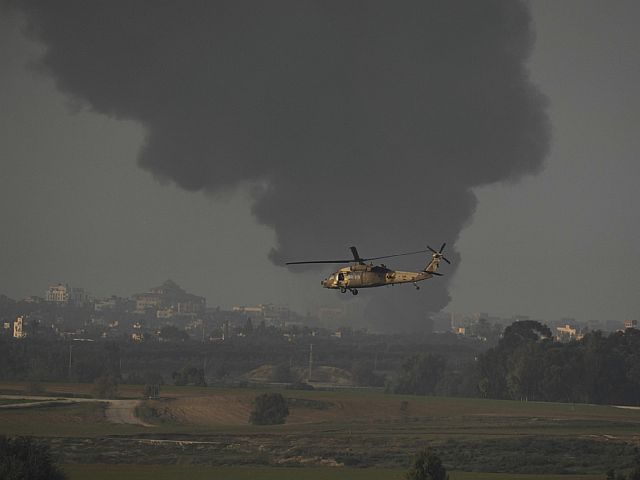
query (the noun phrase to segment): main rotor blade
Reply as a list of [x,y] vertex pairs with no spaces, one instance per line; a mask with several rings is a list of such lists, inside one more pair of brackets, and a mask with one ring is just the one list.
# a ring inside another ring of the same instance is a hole
[[423,250],[419,251],[409,252],[404,253],[385,256],[366,258],[362,259],[363,261],[376,260],[380,259],[396,257],[403,256],[412,255],[429,251],[430,250]]
[[[355,246],[350,247],[354,259],[332,260],[286,262],[285,265],[308,264],[322,264],[353,263],[354,261],[357,263],[363,263],[367,261],[413,255],[430,251],[435,254],[441,254],[446,244],[446,243],[441,246],[441,248],[439,252],[428,246],[426,250],[415,251],[383,256],[364,258],[360,257],[358,252]],[[447,263],[451,263],[447,258],[442,257]]]
[[446,263],[451,264],[451,260],[450,262],[446,257],[443,256],[442,258]]
[[311,261],[302,261],[290,262],[286,262],[285,265],[307,264],[327,264],[348,263],[352,263],[353,261],[352,259],[348,259],[346,260],[333,260]]

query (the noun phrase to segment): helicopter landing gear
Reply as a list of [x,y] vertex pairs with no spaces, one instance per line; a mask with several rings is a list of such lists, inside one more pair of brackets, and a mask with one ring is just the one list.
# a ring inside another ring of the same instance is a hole
[[416,289],[417,290],[421,289],[420,288],[419,284],[418,286],[417,283],[414,282],[413,284]]
[[351,292],[353,295],[357,295],[358,294],[358,290],[354,288],[352,290],[351,288]]
[[342,293],[346,293],[347,290],[346,287],[340,287],[340,292]]

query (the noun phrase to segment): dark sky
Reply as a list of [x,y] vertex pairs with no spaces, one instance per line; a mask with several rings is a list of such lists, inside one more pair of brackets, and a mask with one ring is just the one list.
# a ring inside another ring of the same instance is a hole
[[[366,10],[343,8],[343,3],[285,2],[257,8],[250,2],[213,3],[204,11],[168,7],[124,9],[125,3],[104,2],[105,9],[35,3],[27,10],[32,27],[30,40],[21,34],[25,16],[4,11],[0,31],[1,92],[0,156],[4,172],[0,180],[0,207],[5,227],[0,234],[0,291],[15,297],[42,293],[49,283],[61,281],[88,288],[97,295],[137,293],[170,277],[215,305],[285,302],[300,310],[337,302],[335,293],[320,289],[321,272],[294,274],[268,261],[346,255],[348,245],[357,244],[364,255],[381,255],[454,241],[458,270],[444,282],[426,284],[418,293],[411,288],[368,291],[348,303],[360,309],[372,298],[375,311],[402,308],[408,317],[425,309],[529,314],[538,317],[619,318],[638,317],[639,226],[633,195],[639,177],[637,154],[639,63],[636,2],[532,2],[530,23],[526,8],[512,2],[437,3],[420,12],[412,2],[393,8],[368,2]],[[425,259],[419,257],[392,265],[423,268]],[[547,114],[553,129],[553,142],[548,144]]]

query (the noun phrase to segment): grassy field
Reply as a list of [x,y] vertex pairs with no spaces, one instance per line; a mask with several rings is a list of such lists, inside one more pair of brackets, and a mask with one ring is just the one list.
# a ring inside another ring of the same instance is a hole
[[5,405],[9,405],[27,403],[31,403],[36,402],[39,400],[25,399],[6,399],[0,398],[0,406]]
[[[192,480],[337,480],[403,480],[405,471],[399,469],[349,468],[250,468],[228,467],[166,466],[126,465],[65,465],[64,469],[69,475],[70,480],[119,480],[123,478],[130,480],[173,480],[180,477]],[[485,473],[451,472],[449,480],[603,480],[605,475],[528,475]]]
[[[563,478],[601,478],[608,467],[625,468],[631,466],[634,456],[633,448],[640,439],[640,411],[606,406],[390,395],[362,390],[316,391],[278,390],[287,398],[293,399],[286,425],[258,427],[247,424],[253,398],[264,390],[178,387],[163,387],[161,400],[147,401],[141,411],[152,427],[110,423],[105,416],[105,402],[0,410],[0,434],[37,436],[50,444],[54,452],[76,478],[115,478],[108,476],[119,467],[141,472],[139,477],[127,473],[127,478],[146,478],[154,467],[130,464],[163,464],[153,478],[159,480],[176,465],[189,469],[189,478],[230,478],[330,478],[365,478],[400,478],[418,449],[430,445],[437,449],[448,469],[458,470],[451,479],[480,478]],[[56,396],[89,394],[92,385],[44,384],[45,391]],[[121,397],[139,398],[143,388],[139,386],[121,386]],[[110,464],[109,469],[98,470],[95,477],[85,472],[96,464]],[[0,384],[2,391],[20,392],[21,384]],[[505,477],[497,474],[468,476],[459,470],[474,472],[504,472]],[[544,475],[515,477],[514,473],[535,473]],[[567,474],[596,475],[572,477]]]
[[[4,410],[0,412],[2,433],[14,435],[97,436],[120,434],[199,434],[300,433],[311,432],[332,435],[355,435],[364,432],[370,435],[418,435],[433,440],[458,439],[475,439],[533,435],[558,436],[587,436],[630,441],[637,437],[640,426],[640,411],[606,406],[553,403],[521,402],[480,399],[403,396],[368,392],[360,390],[322,391],[279,391],[286,397],[312,400],[328,408],[293,408],[285,426],[255,427],[247,423],[253,398],[261,391],[250,389],[226,389],[171,387],[162,390],[163,400],[147,402],[159,415],[144,419],[156,425],[152,429],[133,425],[112,425],[104,419],[103,407],[82,404],[36,409]],[[90,385],[53,384],[46,387],[48,392],[57,395],[68,393],[83,393]],[[128,398],[140,397],[141,387],[120,387],[121,396]]]

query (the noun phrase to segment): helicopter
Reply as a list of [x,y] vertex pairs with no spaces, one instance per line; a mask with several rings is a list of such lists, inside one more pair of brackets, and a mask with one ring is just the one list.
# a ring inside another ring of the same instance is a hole
[[[439,252],[427,245],[427,250],[416,251],[378,257],[361,258],[355,246],[349,247],[354,259],[286,262],[286,265],[313,264],[353,263],[349,266],[341,268],[320,282],[322,286],[329,289],[338,289],[343,293],[349,291],[354,295],[358,295],[358,288],[368,288],[407,283],[411,283],[419,290],[418,282],[429,279],[435,276],[443,276],[437,272],[441,259],[450,264],[452,263],[442,254],[447,243],[443,243]],[[376,260],[422,253],[432,251],[432,258],[428,265],[421,271],[416,272],[392,270],[383,264],[377,265],[368,262]]]

